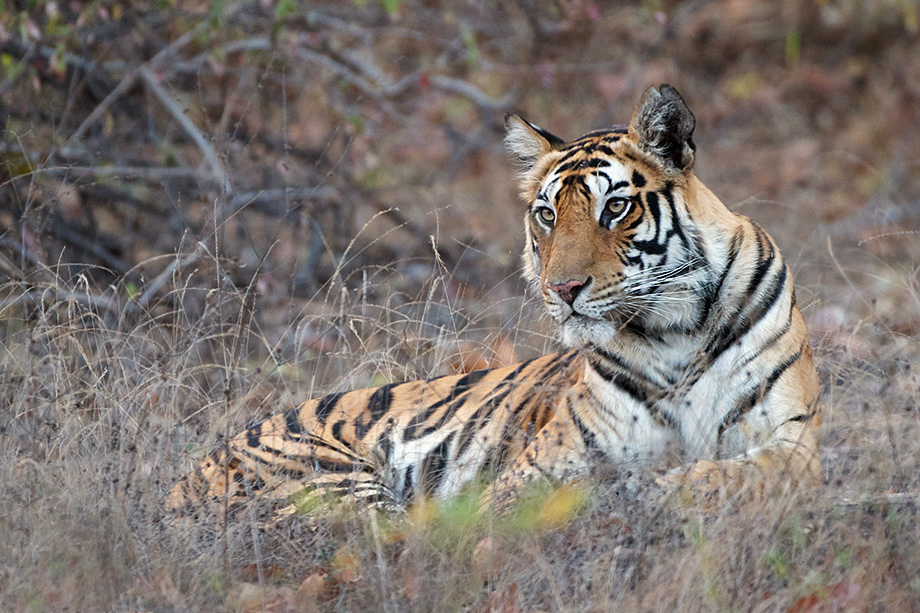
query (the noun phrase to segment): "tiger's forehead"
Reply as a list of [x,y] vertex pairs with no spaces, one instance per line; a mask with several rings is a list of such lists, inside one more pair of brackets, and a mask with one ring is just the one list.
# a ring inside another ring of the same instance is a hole
[[563,190],[589,198],[602,196],[607,192],[629,186],[642,187],[646,182],[646,177],[650,168],[641,158],[628,135],[627,128],[623,125],[591,132],[563,146],[543,176],[536,198],[548,201],[554,200],[557,194]]

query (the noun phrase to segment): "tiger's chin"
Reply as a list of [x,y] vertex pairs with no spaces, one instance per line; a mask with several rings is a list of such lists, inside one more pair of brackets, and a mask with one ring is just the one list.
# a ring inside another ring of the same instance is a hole
[[605,345],[612,339],[619,329],[621,324],[611,319],[598,319],[575,313],[571,315],[561,322],[562,341],[565,346],[572,348],[581,348],[592,344],[597,345]]

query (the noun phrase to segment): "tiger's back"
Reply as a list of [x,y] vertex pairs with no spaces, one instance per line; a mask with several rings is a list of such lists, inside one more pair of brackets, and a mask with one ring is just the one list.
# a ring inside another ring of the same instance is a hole
[[285,506],[293,495],[306,490],[327,493],[373,505],[404,506],[420,495],[447,498],[477,476],[500,472],[509,459],[516,457],[553,416],[560,397],[571,390],[580,376],[581,366],[576,351],[565,351],[506,367],[338,393],[307,401],[250,427],[208,455],[202,464],[172,489],[166,506],[175,512],[198,512],[206,503],[237,502],[257,494],[266,503]]

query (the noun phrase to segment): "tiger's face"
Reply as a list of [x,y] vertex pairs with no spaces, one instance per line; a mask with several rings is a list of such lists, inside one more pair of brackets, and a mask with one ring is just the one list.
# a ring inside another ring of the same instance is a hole
[[675,89],[663,86],[660,92],[651,88],[644,96],[629,127],[614,128],[593,132],[568,144],[514,115],[508,117],[506,143],[525,165],[521,190],[529,205],[525,221],[527,240],[524,253],[524,274],[541,294],[549,314],[561,326],[564,342],[573,346],[607,342],[621,327],[631,322],[662,329],[692,325],[697,315],[695,292],[706,282],[704,248],[697,227],[688,212],[688,181],[693,159],[693,117]]

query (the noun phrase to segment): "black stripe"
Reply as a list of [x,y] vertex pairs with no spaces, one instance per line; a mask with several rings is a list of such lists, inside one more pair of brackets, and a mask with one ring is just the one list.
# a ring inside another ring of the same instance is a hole
[[[556,377],[560,371],[566,367],[568,361],[565,358],[571,359],[578,351],[572,351],[558,354],[534,376],[536,383],[527,390],[521,399],[511,411],[511,415],[517,417],[527,407],[533,404],[537,398],[541,398],[545,400],[550,396],[558,395],[559,391],[557,387],[548,385],[552,379]],[[506,424],[506,430],[510,425]]]
[[315,414],[320,427],[324,426],[328,417],[337,404],[344,393],[332,393],[320,399],[315,410]]
[[260,439],[262,431],[262,426],[264,422],[262,422],[251,427],[247,429],[246,433],[247,439],[247,445],[250,447],[259,447],[261,443]]
[[686,235],[684,234],[676,206],[676,202],[673,195],[674,184],[669,181],[662,192],[669,206],[672,218],[672,225],[673,231],[678,236],[685,248],[689,249],[690,243]]
[[392,453],[393,445],[391,434],[389,430],[377,440],[377,446],[381,451],[383,456],[382,461],[384,464],[388,464]]
[[557,166],[553,170],[559,173],[571,170],[581,170],[591,168],[597,168],[610,166],[610,162],[607,160],[596,158],[591,159],[573,160]]
[[640,209],[640,214],[636,216],[636,218],[627,226],[623,227],[624,231],[629,231],[633,230],[639,226],[644,222],[644,217],[641,213],[641,207]]
[[644,390],[640,390],[633,380],[613,370],[594,356],[588,356],[587,361],[592,370],[607,382],[612,384],[616,387],[630,396],[635,401],[645,406],[648,404],[648,395]]
[[633,241],[631,246],[648,255],[663,255],[666,251],[666,243],[659,243],[653,240],[643,240],[639,241]]
[[746,291],[747,295],[752,295],[760,284],[771,267],[775,259],[775,253],[769,238],[764,233],[760,228],[755,225],[758,244],[758,264],[749,281]]
[[442,428],[447,421],[454,415],[459,408],[468,402],[468,398],[464,397],[458,399],[452,403],[438,420],[424,428],[418,436],[420,438],[427,436],[432,433],[437,431]]
[[[470,418],[465,425],[460,435],[456,457],[460,458],[473,439],[476,429],[482,426],[500,404],[515,388],[511,383],[523,370],[531,364],[534,360],[529,360],[521,363],[498,384],[493,388],[490,398],[486,399]],[[564,353],[557,357],[561,358]]]
[[602,378],[627,394],[635,401],[643,406],[657,425],[664,427],[677,428],[678,424],[673,416],[655,403],[664,395],[660,389],[642,389],[636,380],[625,374],[613,371],[596,359],[589,356],[587,361],[589,366]]
[[648,387],[660,388],[660,385],[645,374],[641,369],[637,369],[636,367],[619,356],[607,350],[600,346],[591,344],[589,348],[590,350],[605,360],[610,362],[615,366],[635,379],[640,379],[644,381]]
[[[418,427],[427,422],[437,410],[446,404],[459,400],[461,396],[465,396],[477,383],[491,371],[483,369],[471,372],[458,379],[447,396],[428,406],[425,410],[418,413],[410,422],[403,431],[403,441],[418,439],[417,433]],[[448,412],[448,417],[453,414],[457,407],[453,407]],[[424,432],[419,436],[423,436],[429,432]],[[447,420],[442,419],[441,423]]]
[[414,476],[415,464],[411,464],[407,466],[404,474],[402,490],[402,500],[407,503],[413,496]]
[[724,417],[718,429],[718,440],[720,440],[725,430],[731,427],[745,416],[750,410],[763,401],[770,392],[777,381],[785,371],[798,361],[802,355],[803,351],[801,347],[797,351],[775,367],[768,377],[761,381],[759,385],[746,396],[739,401]]
[[304,433],[305,431],[299,419],[299,411],[297,407],[288,409],[284,413],[285,425],[288,433],[298,437]]
[[748,364],[760,356],[767,350],[772,347],[791,329],[794,304],[789,311],[788,316],[783,325],[776,330],[776,332],[769,337],[759,346],[757,350],[742,361],[737,365],[736,370]]
[[[308,435],[304,443],[314,448],[322,448],[342,455],[353,460],[361,459],[353,453],[349,446],[341,447],[335,446],[330,442],[318,436],[312,435]],[[337,437],[340,433],[335,426],[340,426],[346,422],[342,421],[333,426],[333,434]],[[345,444],[340,438],[335,439],[341,443]]]
[[347,441],[342,438],[342,429],[345,424],[346,426],[347,420],[343,419],[338,421],[333,425],[332,430],[332,435],[334,439],[338,441],[347,448],[350,449],[351,445]]
[[660,229],[661,213],[658,199],[658,195],[654,192],[647,192],[645,195],[646,206],[651,213],[654,220],[655,228],[655,234],[654,241],[656,244],[659,240],[660,234]]
[[491,417],[495,410],[499,405],[512,390],[512,386],[508,386],[503,391],[495,395],[477,409],[464,426],[459,438],[458,447],[456,457],[460,458],[474,438],[476,433],[486,422]]
[[598,444],[596,435],[592,432],[571,407],[570,400],[567,404],[572,420],[576,427],[586,448],[590,455],[595,456],[599,456],[604,455],[599,444]]
[[749,332],[772,307],[781,295],[786,286],[788,268],[784,265],[774,279],[772,288],[766,296],[756,304],[753,309],[747,312],[743,305],[721,325],[707,348],[707,352],[710,357],[711,364],[730,346]]
[[337,461],[313,457],[310,461],[317,470],[328,473],[345,473],[356,472],[375,473],[375,467],[369,463],[363,462],[337,462]]
[[392,390],[401,383],[391,383],[376,389],[372,395],[368,402],[367,409],[370,415],[366,422],[363,418],[363,413],[359,418],[355,420],[355,434],[358,439],[363,438],[366,433],[378,422],[389,409],[393,399]]
[[743,238],[743,232],[738,228],[734,233],[729,244],[729,249],[725,266],[716,284],[706,293],[698,327],[702,327],[707,320],[711,312],[712,307],[718,300],[726,279],[730,272],[739,254]]
[[635,187],[640,188],[646,185],[646,179],[638,170],[634,170],[632,176],[632,182]]
[[562,185],[557,193],[557,201],[560,194],[565,187],[576,187],[584,185],[584,177],[580,175],[568,175],[562,178]]
[[425,457],[421,464],[420,471],[422,478],[422,484],[426,494],[430,494],[436,492],[440,485],[446,473],[444,469],[448,462],[450,445],[456,433],[452,433],[430,452]]

